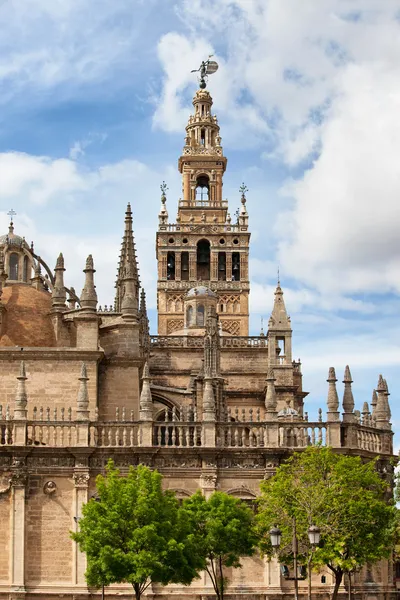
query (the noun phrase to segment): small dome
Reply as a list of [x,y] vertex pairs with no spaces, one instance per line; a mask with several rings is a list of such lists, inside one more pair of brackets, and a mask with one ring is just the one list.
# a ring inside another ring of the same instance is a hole
[[198,287],[191,288],[188,292],[186,297],[190,298],[197,297],[195,298],[204,297],[208,297],[215,298],[217,297],[215,293],[209,288],[205,286],[196,286]]
[[15,234],[14,231],[13,223],[10,223],[9,229],[8,233],[1,236],[0,237],[0,246],[3,246],[7,244],[9,245],[13,245],[21,247],[23,246],[27,246],[26,242],[24,238],[20,236]]

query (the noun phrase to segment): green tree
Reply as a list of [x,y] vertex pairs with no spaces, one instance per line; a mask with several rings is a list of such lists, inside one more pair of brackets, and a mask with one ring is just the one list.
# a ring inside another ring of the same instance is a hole
[[254,528],[254,516],[252,511],[240,500],[221,492],[214,492],[208,500],[198,491],[189,498],[184,500],[181,511],[184,516],[184,520],[188,519],[191,525],[191,541],[202,562],[202,567],[209,575],[218,600],[223,600],[227,582],[223,572],[224,567],[230,567],[237,568],[241,567],[240,558],[244,556],[250,556],[254,554],[257,540]]
[[80,544],[80,549],[86,553],[88,565],[86,577],[89,586],[98,587],[116,582],[126,582],[132,584],[137,600],[151,583],[159,583],[163,585],[170,583],[180,583],[188,586],[196,576],[202,565],[192,547],[188,521],[180,514],[178,501],[172,492],[162,490],[162,478],[160,474],[141,465],[136,468],[131,467],[127,476],[123,478],[110,460],[105,477],[99,475],[96,481],[98,498],[90,500],[82,509],[83,516],[79,523],[79,532],[71,533],[71,537]]
[[[278,557],[282,562],[291,561],[292,534],[293,520],[295,519],[299,544],[300,562],[318,569],[325,565],[334,573],[335,586],[332,598],[336,598],[344,574],[350,574],[368,563],[372,563],[389,556],[393,550],[396,511],[393,501],[388,498],[388,483],[382,480],[376,470],[376,461],[363,462],[360,457],[335,454],[330,448],[318,447],[309,447],[305,451],[295,454],[285,463],[279,467],[274,477],[262,483],[258,519],[261,549],[270,557],[273,553],[268,533],[271,527],[278,525],[282,532],[282,541]],[[321,543],[314,553],[307,534],[310,525],[317,525],[321,531]]]

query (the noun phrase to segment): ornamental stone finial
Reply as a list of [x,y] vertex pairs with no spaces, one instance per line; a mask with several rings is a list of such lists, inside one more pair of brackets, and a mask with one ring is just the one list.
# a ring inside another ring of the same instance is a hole
[[339,421],[339,400],[337,392],[336,385],[337,380],[334,367],[330,367],[327,381],[329,385],[328,392],[327,404],[328,410],[328,421]]
[[55,278],[54,285],[52,293],[52,308],[56,310],[66,310],[66,290],[64,284],[64,273],[65,269],[64,264],[64,258],[62,253],[60,253],[57,259],[55,269]]
[[85,275],[85,283],[81,295],[80,300],[81,308],[87,311],[95,312],[97,305],[97,295],[94,283],[94,275],[95,271],[94,266],[94,262],[91,254],[87,257],[84,271]]
[[344,390],[343,399],[342,403],[344,412],[343,415],[343,420],[349,422],[354,422],[354,399],[351,384],[352,386],[352,379],[350,369],[348,364],[345,369],[344,377],[343,381],[344,385]]
[[80,383],[78,392],[77,403],[77,421],[89,421],[89,402],[88,389],[87,382],[89,379],[87,375],[87,368],[85,363],[82,363],[81,368],[81,373],[79,379]]
[[148,362],[146,361],[143,368],[142,381],[142,390],[140,396],[140,406],[139,417],[141,421],[152,421],[153,417],[153,405],[150,384],[150,376]]
[[17,386],[15,401],[14,416],[14,420],[27,420],[27,398],[26,385],[25,383],[27,379],[26,375],[25,362],[21,360],[20,367],[20,371],[16,381],[18,381]]
[[388,405],[388,394],[387,385],[381,374],[379,376],[378,384],[376,389],[377,393],[377,402],[375,410],[374,415],[376,419],[376,427],[383,429],[390,429],[390,409]]
[[275,386],[275,379],[273,367],[269,367],[267,371],[266,381],[267,385],[265,397],[265,405],[266,411],[270,417],[276,414],[277,404],[277,400]]

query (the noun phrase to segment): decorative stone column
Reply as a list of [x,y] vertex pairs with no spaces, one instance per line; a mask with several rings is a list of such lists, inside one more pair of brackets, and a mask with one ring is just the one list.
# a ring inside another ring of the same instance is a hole
[[11,589],[13,593],[12,598],[19,598],[21,594],[25,593],[25,517],[26,495],[26,485],[28,481],[28,477],[23,460],[18,459],[14,459],[12,467],[12,471],[10,479],[11,491],[11,516],[10,539],[11,575]]
[[[82,515],[82,505],[88,501],[88,487],[90,476],[88,470],[83,468],[77,468],[73,474],[74,488],[72,514],[72,520],[73,518],[71,529],[75,531],[79,531],[79,521]],[[73,579],[72,581],[73,585],[82,586],[86,589],[86,581],[84,576],[86,568],[86,557],[85,553],[81,552],[77,543],[73,543]]]
[[200,480],[201,489],[204,496],[208,499],[211,495],[217,488],[217,474],[214,472],[210,472],[206,473],[202,473]]

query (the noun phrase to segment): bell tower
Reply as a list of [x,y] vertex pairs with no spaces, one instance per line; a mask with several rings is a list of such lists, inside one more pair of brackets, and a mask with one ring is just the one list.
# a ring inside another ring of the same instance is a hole
[[170,223],[166,203],[166,185],[161,186],[162,191],[156,247],[158,266],[158,335],[186,335],[184,313],[183,314],[185,296],[190,289],[203,285],[217,294],[217,308],[223,333],[227,335],[248,336],[249,288],[248,259],[250,234],[248,230],[248,215],[246,207],[246,186],[241,186],[241,206],[234,221],[230,216],[227,200],[223,199],[223,177],[228,163],[223,151],[217,117],[211,113],[213,99],[206,89],[198,89],[193,99],[194,114],[189,117],[183,151],[177,165],[182,177],[182,197],[179,201],[176,223]]

